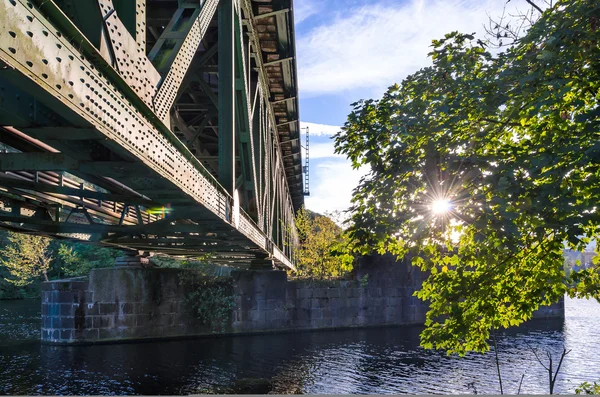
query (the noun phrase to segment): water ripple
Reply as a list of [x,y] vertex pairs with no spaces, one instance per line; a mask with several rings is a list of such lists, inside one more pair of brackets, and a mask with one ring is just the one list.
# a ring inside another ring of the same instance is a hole
[[[438,394],[499,393],[494,354],[470,354],[463,358],[447,356],[440,352],[424,350],[418,346],[420,327],[405,327],[324,332],[313,332],[245,337],[82,347],[63,347],[40,345],[39,340],[40,316],[40,302],[23,301],[19,302],[0,302],[0,394],[81,394],[108,395],[222,393],[273,393],[418,394]],[[547,374],[536,360],[532,348],[545,358],[546,350],[557,360],[564,347],[572,351],[566,357],[556,385],[556,392],[569,393],[581,382],[600,380],[600,356],[596,353],[600,340],[600,304],[595,301],[566,299],[566,321],[540,320],[503,333],[498,338],[500,360],[505,392],[515,394],[523,375],[522,393],[535,394],[548,393]]]

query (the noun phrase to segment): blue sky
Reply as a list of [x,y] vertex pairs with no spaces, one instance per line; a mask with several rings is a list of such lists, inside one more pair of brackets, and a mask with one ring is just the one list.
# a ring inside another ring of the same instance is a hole
[[[495,17],[502,14],[505,0],[295,0],[296,43],[300,94],[300,113],[302,125],[310,127],[311,138],[310,157],[311,196],[306,198],[306,208],[322,213],[329,211],[346,209],[350,205],[351,192],[366,170],[353,170],[345,157],[334,155],[331,137],[344,122],[350,110],[350,104],[360,99],[379,98],[390,84],[401,83],[403,78],[430,63],[427,57],[432,39],[442,38],[445,33],[456,30],[467,33],[477,32],[483,38],[483,24],[488,22],[488,14]],[[515,0],[508,4],[507,11],[514,11],[516,6],[527,10],[525,1]]]

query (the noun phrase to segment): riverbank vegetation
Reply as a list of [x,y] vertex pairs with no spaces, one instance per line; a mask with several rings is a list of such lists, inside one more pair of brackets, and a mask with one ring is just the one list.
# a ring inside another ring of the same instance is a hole
[[595,395],[600,395],[600,382],[596,382],[590,383],[588,382],[584,382],[578,386],[575,390],[576,394]]
[[93,268],[110,267],[114,266],[116,257],[122,255],[121,251],[87,244],[56,240],[43,236],[30,235],[12,232],[0,231],[0,295],[0,299],[17,299],[38,297],[40,293],[40,281],[87,275]]
[[[431,303],[422,337],[422,346],[460,353],[489,350],[490,330],[518,325],[527,320],[539,306],[551,304],[565,295],[600,298],[600,275],[597,259],[592,266],[565,274],[563,248],[581,252],[599,235],[600,216],[597,208],[600,197],[600,94],[600,3],[590,0],[558,1],[544,9],[535,6],[528,31],[513,35],[510,25],[490,24],[497,45],[490,51],[490,41],[454,31],[433,42],[430,65],[407,77],[400,85],[392,85],[380,100],[357,101],[342,130],[335,137],[336,152],[348,156],[354,168],[365,167],[370,171],[355,190],[348,233],[357,255],[389,251],[401,257],[411,254],[414,264],[430,274],[417,296]],[[506,48],[508,37],[513,42]]]
[[185,302],[193,314],[200,322],[208,327],[215,333],[221,333],[225,332],[231,315],[231,310],[235,304],[233,296],[233,279],[230,277],[225,277],[211,276],[201,268],[190,267],[188,271],[180,274],[180,279],[182,286],[186,292],[185,297]]
[[[31,235],[0,230],[0,299],[13,299],[36,298],[40,297],[40,283],[44,281],[81,276],[88,276],[94,268],[106,268],[115,266],[116,258],[124,255],[123,251],[91,244],[66,241],[54,239],[44,236]],[[228,277],[234,268],[212,264],[208,257],[196,257],[186,258],[157,255],[150,258],[151,266],[171,268],[184,268],[188,269],[197,276],[215,280]]]
[[353,268],[354,256],[347,250],[348,238],[339,225],[335,223],[331,217],[315,213],[303,207],[297,212],[296,221],[300,243],[296,251],[296,272],[292,273],[292,277],[314,279],[319,280],[344,277],[349,274]]

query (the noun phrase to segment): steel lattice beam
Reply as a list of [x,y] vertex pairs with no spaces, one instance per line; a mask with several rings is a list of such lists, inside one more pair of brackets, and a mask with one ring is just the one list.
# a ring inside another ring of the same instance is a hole
[[[253,7],[249,0],[221,0],[218,19],[215,15],[218,1],[180,2],[162,34],[159,25],[150,22],[146,8],[157,4],[152,0],[129,3],[121,0],[0,0],[0,59],[7,67],[0,71],[1,98],[7,106],[0,110],[0,126],[12,126],[0,131],[0,140],[11,153],[0,154],[0,194],[14,209],[0,212],[0,226],[56,235],[87,233],[106,243],[172,253],[213,251],[225,258],[235,251],[250,257],[267,254],[290,268],[295,240],[294,209],[298,202],[288,183],[296,177],[285,170],[296,168],[287,155],[293,137],[284,140],[279,125],[287,120],[275,115],[275,106],[288,106],[291,113],[284,117],[297,117],[297,92],[275,95],[266,67],[290,67],[266,57],[257,34]],[[293,25],[282,23],[289,12],[275,9],[256,18],[262,24],[275,24],[279,36]],[[67,15],[59,8],[68,4],[77,13]],[[200,237],[181,236],[183,226]],[[206,63],[217,64],[215,71],[206,70]],[[233,200],[237,187],[241,191],[241,200]],[[218,237],[206,249],[211,233]],[[146,236],[154,230],[159,234],[152,238]],[[168,220],[177,213],[176,224]],[[146,31],[151,42],[146,46]]]

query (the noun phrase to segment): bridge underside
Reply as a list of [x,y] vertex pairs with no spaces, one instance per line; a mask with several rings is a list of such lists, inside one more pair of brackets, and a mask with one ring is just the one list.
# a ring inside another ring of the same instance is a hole
[[177,255],[211,255],[212,260],[241,265],[257,258],[273,258],[278,264],[293,268],[293,249],[297,241],[293,212],[303,204],[294,41],[291,0],[53,0],[0,0],[0,146],[0,227],[118,247]]

